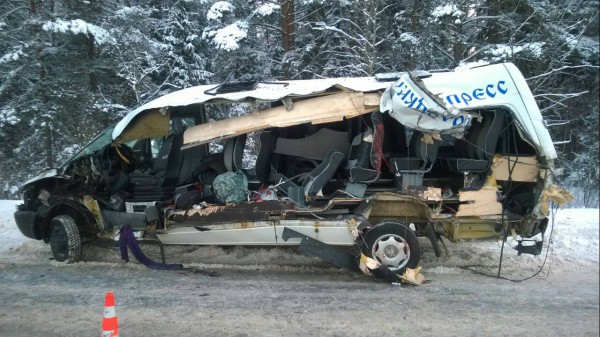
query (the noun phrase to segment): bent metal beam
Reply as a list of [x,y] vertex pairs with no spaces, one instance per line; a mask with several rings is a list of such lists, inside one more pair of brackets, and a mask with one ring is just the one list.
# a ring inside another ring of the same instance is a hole
[[317,124],[333,122],[362,115],[379,109],[380,93],[340,92],[335,94],[302,100],[294,102],[291,111],[287,110],[285,106],[281,106],[245,115],[200,125],[187,129],[184,134],[184,148],[207,143],[214,140],[227,138],[246,133],[273,127],[283,127],[307,123]]

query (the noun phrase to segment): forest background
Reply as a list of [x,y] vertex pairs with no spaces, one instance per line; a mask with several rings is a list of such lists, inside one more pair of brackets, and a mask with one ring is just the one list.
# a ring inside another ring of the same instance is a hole
[[129,110],[164,94],[187,87],[231,80],[274,80],[373,75],[378,73],[411,70],[449,69],[471,62],[513,62],[524,73],[547,122],[559,153],[556,173],[560,184],[574,192],[577,198],[574,206],[598,207],[599,181],[599,23],[598,19],[599,1],[525,0],[242,0],[219,1],[199,0],[1,0],[0,5],[0,198],[17,198],[17,185],[48,168],[55,167],[72,155],[102,129],[122,118]]

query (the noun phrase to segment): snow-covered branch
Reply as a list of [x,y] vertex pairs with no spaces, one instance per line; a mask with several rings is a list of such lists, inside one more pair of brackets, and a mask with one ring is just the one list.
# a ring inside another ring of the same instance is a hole
[[587,68],[597,69],[600,67],[595,65],[583,64],[585,65],[567,66],[563,66],[559,68],[553,69],[542,74],[536,75],[528,78],[525,80],[531,80],[541,78],[552,75],[556,73],[561,72],[564,70]]

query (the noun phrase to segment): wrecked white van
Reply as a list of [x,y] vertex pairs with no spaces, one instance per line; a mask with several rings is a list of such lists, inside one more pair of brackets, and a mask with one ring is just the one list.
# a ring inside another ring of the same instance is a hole
[[[556,151],[537,104],[520,71],[511,63],[451,71],[386,74],[370,78],[347,78],[268,82],[239,82],[193,87],[169,94],[133,110],[117,124],[104,131],[64,165],[22,184],[23,201],[14,217],[24,236],[49,242],[56,261],[76,262],[80,256],[82,242],[100,237],[115,238],[125,226],[165,245],[299,245],[303,252],[320,256],[339,266],[356,267],[359,257],[397,274],[416,267],[420,257],[419,236],[428,237],[438,257],[443,251],[442,237],[452,240],[499,237],[506,232],[519,234],[522,238],[542,237],[548,222],[548,198],[558,193],[551,177]],[[518,245],[519,252],[539,255],[542,245],[540,240]],[[245,114],[217,121],[218,114],[244,106]]]

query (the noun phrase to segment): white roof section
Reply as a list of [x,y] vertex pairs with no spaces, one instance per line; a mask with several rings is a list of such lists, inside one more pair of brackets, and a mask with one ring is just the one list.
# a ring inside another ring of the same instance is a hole
[[504,107],[510,109],[515,115],[516,121],[524,139],[530,142],[536,149],[538,153],[549,159],[555,159],[557,155],[552,141],[538,106],[522,74],[513,63],[505,63],[466,69],[461,69],[451,72],[435,73],[430,77],[421,80],[429,93],[438,97],[445,106],[448,113],[437,113],[431,103],[428,107],[425,103],[427,96],[419,92],[405,78],[401,78],[382,94],[380,108],[382,112],[387,111],[395,118],[405,125],[425,131],[447,133],[453,133],[452,128],[462,126],[468,121],[457,112],[486,107]]
[[371,92],[385,89],[389,87],[391,82],[379,82],[373,77],[360,77],[358,78],[340,78],[305,80],[283,81],[270,81],[266,83],[259,82],[254,90],[218,94],[214,95],[206,94],[205,91],[215,88],[218,84],[207,85],[192,87],[174,92],[161,97],[145,104],[132,111],[122,120],[118,123],[113,131],[112,138],[115,139],[121,134],[129,123],[140,113],[147,110],[179,106],[185,106],[193,104],[204,103],[212,101],[225,101],[236,102],[245,101],[249,99],[255,99],[259,101],[276,101],[288,96],[292,97],[297,96],[302,96],[321,93],[331,88],[336,88],[359,92]]
[[[537,150],[539,154],[553,160],[557,155],[552,141],[538,106],[521,72],[511,63],[505,63],[471,68],[464,68],[448,72],[434,73],[421,81],[425,90],[410,91],[410,87],[402,84],[406,77],[402,78],[397,82],[378,82],[374,77],[305,80],[259,83],[254,90],[212,95],[204,93],[208,90],[215,88],[216,84],[193,87],[171,93],[143,105],[132,111],[118,123],[111,136],[116,139],[133,119],[143,111],[217,101],[239,102],[254,99],[261,101],[276,101],[286,97],[302,96],[321,93],[331,88],[361,92],[385,91],[381,98],[380,111],[389,111],[394,117],[410,127],[416,126],[426,131],[439,133],[444,129],[443,123],[457,124],[467,122],[459,117],[467,109],[487,107],[506,107],[515,114],[517,123],[522,134]],[[437,102],[445,105],[445,112],[432,106],[431,111],[423,110],[423,104],[428,100],[418,101],[420,94],[422,99],[424,93]],[[437,116],[433,114],[436,110],[441,113]],[[427,126],[426,120],[434,126]],[[414,124],[407,120],[414,120]]]

